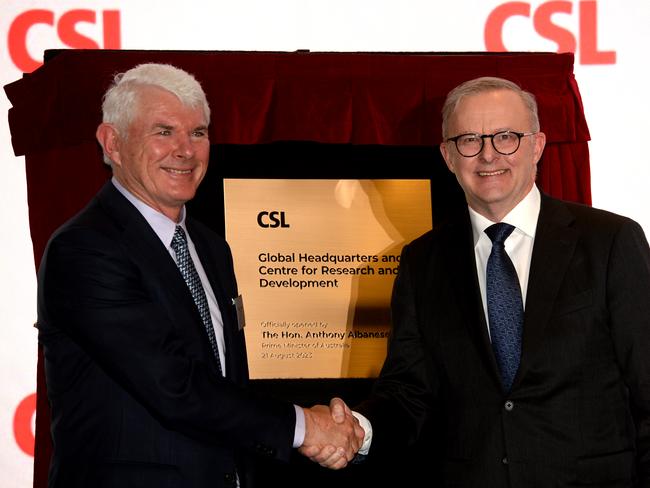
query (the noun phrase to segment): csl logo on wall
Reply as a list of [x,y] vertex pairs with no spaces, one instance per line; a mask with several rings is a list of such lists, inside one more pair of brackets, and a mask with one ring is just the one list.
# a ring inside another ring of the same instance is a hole
[[32,429],[32,425],[36,410],[36,393],[32,393],[24,398],[17,407],[14,415],[13,424],[14,437],[17,445],[23,452],[29,456],[34,456],[34,449],[35,437]]
[[[533,12],[529,2],[509,2],[499,5],[491,12],[486,20],[484,34],[485,43],[487,51],[500,52],[508,51],[503,42],[503,34],[506,21],[512,17],[519,16],[530,18],[532,22],[532,28],[541,37],[554,42],[558,45],[557,52],[573,52],[578,54],[579,63],[584,65],[611,64],[616,64],[616,51],[602,51],[598,50],[597,7],[597,2],[592,0],[575,2],[567,1],[550,1],[540,4]],[[578,28],[576,34],[552,21],[555,14],[561,14],[577,16]]]
[[[32,72],[42,64],[41,60],[36,60],[30,55],[28,41],[30,30],[36,26],[40,30],[45,26],[54,31],[59,41],[69,48],[80,49],[121,49],[120,10],[106,10],[99,12],[83,9],[70,10],[63,13],[56,19],[54,11],[41,9],[33,9],[21,13],[11,23],[8,34],[8,50],[12,61],[17,68],[24,72]],[[95,39],[81,32],[88,27],[82,24],[90,24],[101,30],[100,35],[102,39]]]

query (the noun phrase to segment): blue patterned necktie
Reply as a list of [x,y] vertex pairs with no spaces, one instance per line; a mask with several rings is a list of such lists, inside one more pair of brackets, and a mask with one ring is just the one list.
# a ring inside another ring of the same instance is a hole
[[505,391],[509,392],[519,365],[521,348],[524,310],[519,282],[514,266],[504,248],[504,242],[514,229],[511,225],[504,223],[499,223],[489,226],[485,231],[492,241],[492,250],[487,262],[486,279],[486,291],[488,315],[491,341]]
[[217,342],[204,289],[189,252],[186,236],[182,226],[176,226],[175,232],[172,241],[171,246],[176,255],[177,265],[190,291],[203,323],[214,355],[216,359],[217,367],[219,374],[222,375]]

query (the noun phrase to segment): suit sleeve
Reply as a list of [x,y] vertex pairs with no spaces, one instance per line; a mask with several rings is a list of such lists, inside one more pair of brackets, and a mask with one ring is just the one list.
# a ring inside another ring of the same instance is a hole
[[629,392],[630,406],[634,420],[637,438],[637,467],[640,486],[650,487],[650,252],[646,238],[640,226],[632,221],[626,220],[615,237],[612,246],[608,268],[607,295],[611,329],[617,356]]
[[430,355],[425,353],[416,298],[414,270],[425,265],[413,259],[410,245],[403,248],[400,260],[400,268],[393,287],[391,309],[393,328],[389,342],[387,356],[370,399],[355,408],[371,421],[373,433],[370,455],[379,452],[390,452],[399,447],[413,444],[419,436],[433,403],[432,397],[437,389],[437,379]]
[[[187,352],[187,344],[177,331],[184,324],[172,324],[158,297],[154,297],[143,286],[142,270],[116,242],[97,231],[81,228],[73,228],[60,233],[50,243],[39,272],[39,321],[42,334],[54,336],[44,338],[46,342],[71,340],[87,357],[79,362],[82,368],[95,363],[110,377],[135,398],[165,427],[204,441],[258,450],[260,445],[272,446],[275,457],[286,460],[290,456],[295,424],[295,410],[292,404],[254,396],[251,392],[215,375],[206,364]],[[79,378],[57,378],[54,394],[64,393]]]

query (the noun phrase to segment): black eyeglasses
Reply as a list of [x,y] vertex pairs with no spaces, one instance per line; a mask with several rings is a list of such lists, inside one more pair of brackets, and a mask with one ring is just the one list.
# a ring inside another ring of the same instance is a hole
[[510,155],[516,152],[520,145],[521,138],[527,136],[537,134],[537,132],[530,132],[522,133],[509,130],[505,130],[490,134],[464,133],[454,137],[447,138],[446,142],[453,141],[459,153],[465,157],[473,157],[479,154],[483,149],[485,138],[491,139],[492,147],[499,153],[503,155]]

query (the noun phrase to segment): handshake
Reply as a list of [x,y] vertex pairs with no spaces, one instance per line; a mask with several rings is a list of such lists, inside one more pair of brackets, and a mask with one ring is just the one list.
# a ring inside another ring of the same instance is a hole
[[364,443],[365,432],[347,405],[339,398],[332,398],[329,406],[321,405],[303,409],[305,416],[305,437],[302,446],[298,449],[300,453],[324,467],[332,469],[340,469],[345,467],[355,456]]

